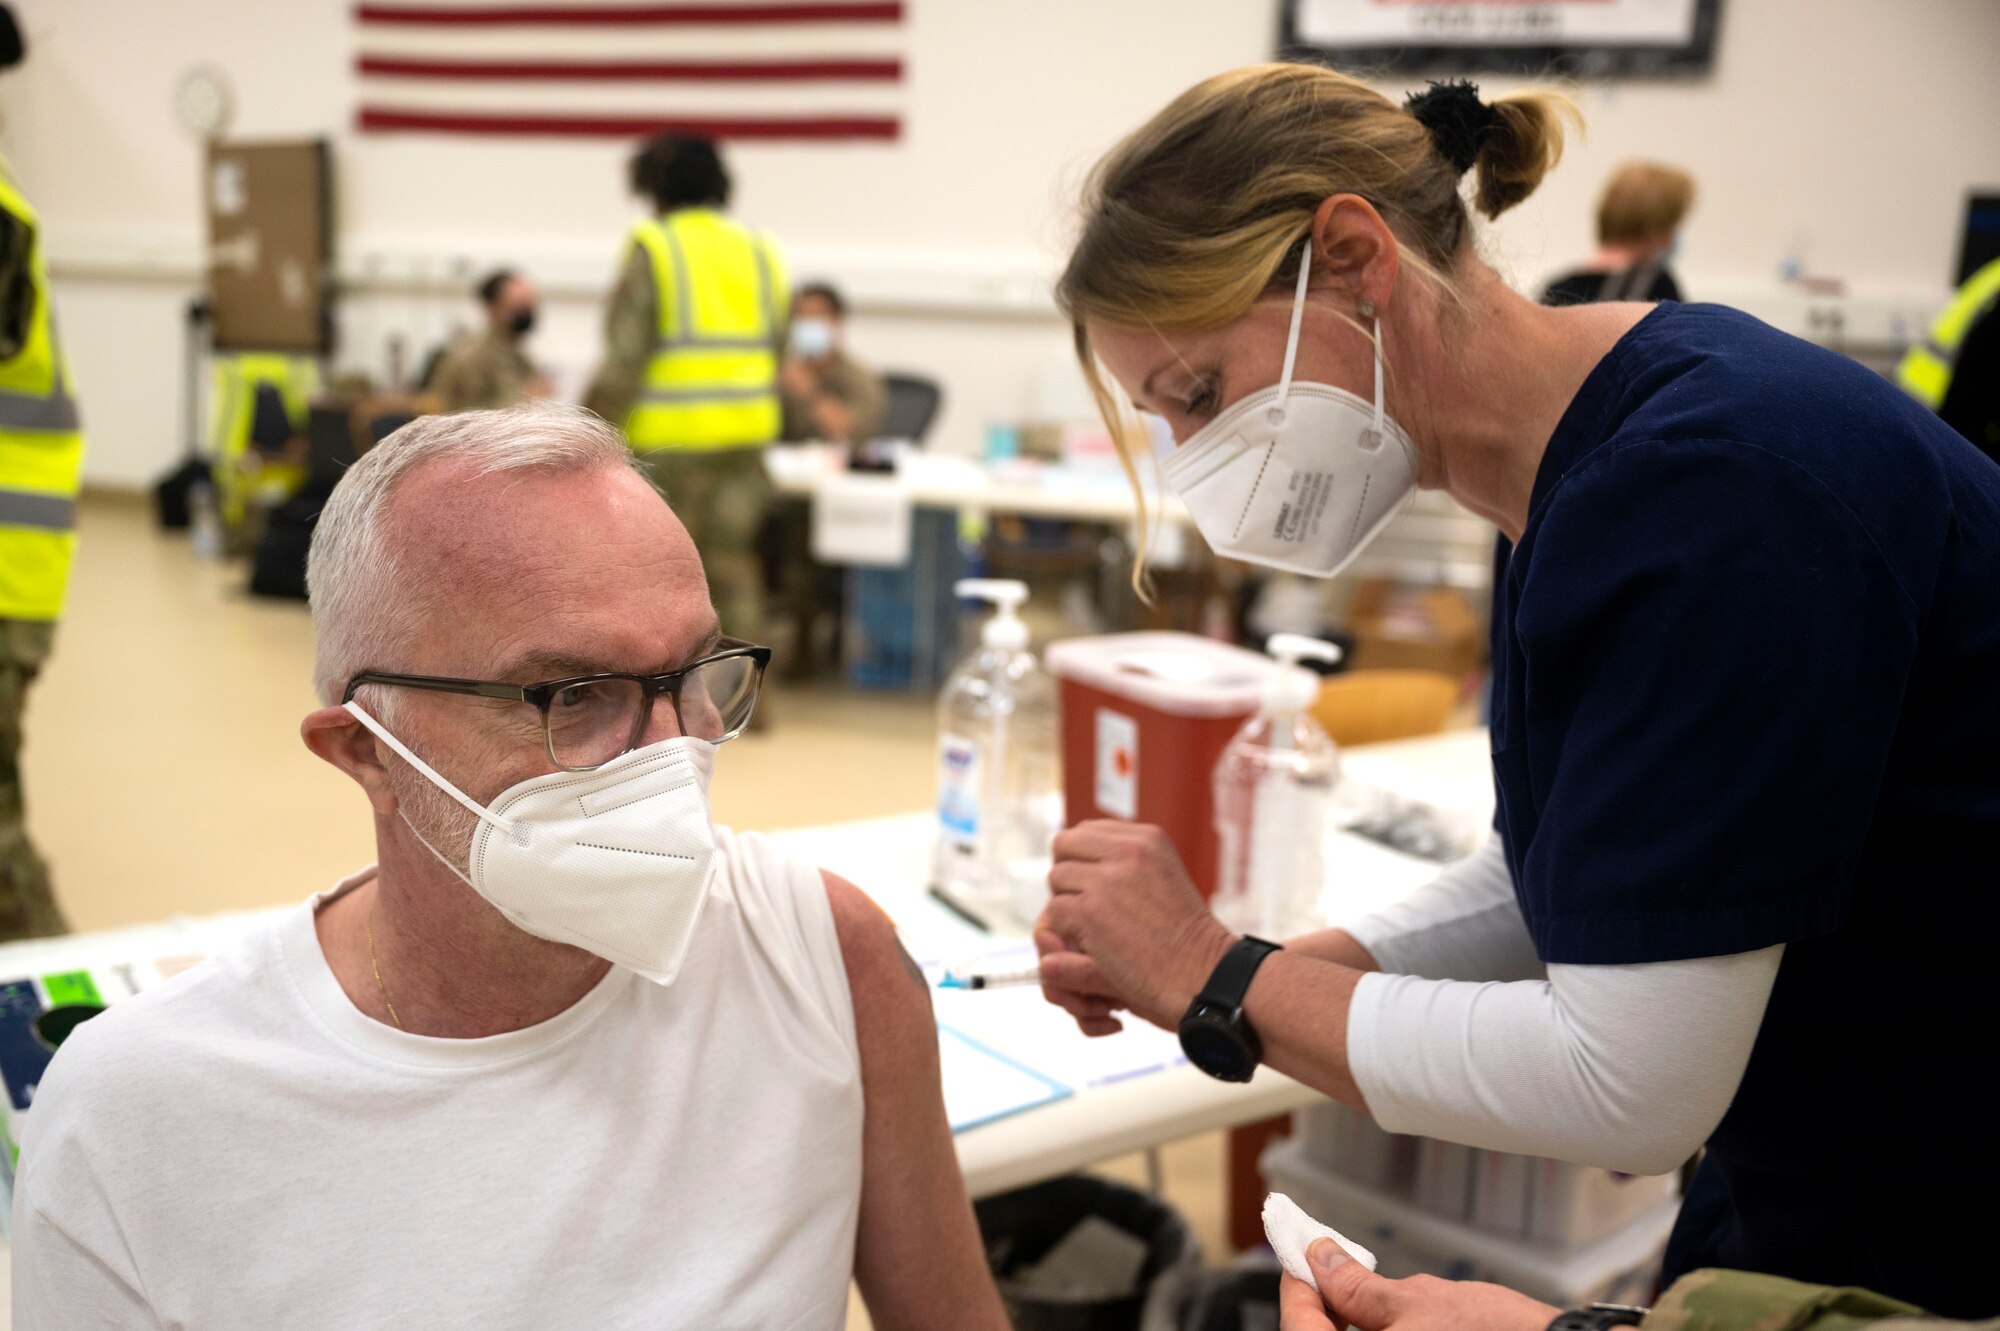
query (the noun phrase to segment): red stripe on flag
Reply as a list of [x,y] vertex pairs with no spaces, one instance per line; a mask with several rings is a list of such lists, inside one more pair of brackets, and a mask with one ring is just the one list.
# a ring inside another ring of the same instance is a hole
[[901,22],[904,4],[897,2],[722,4],[605,5],[552,6],[528,5],[449,6],[395,3],[359,3],[354,6],[354,18],[362,23],[476,26],[521,25],[550,26],[613,25],[633,26],[857,22]]
[[854,80],[859,81],[899,81],[903,63],[897,59],[852,59],[830,58],[738,60],[655,60],[651,61],[551,60],[531,61],[413,58],[362,53],[355,59],[359,74],[466,80],[669,81],[697,82]]
[[357,113],[357,129],[374,132],[431,132],[484,135],[640,138],[667,131],[732,140],[841,139],[892,141],[900,138],[901,122],[894,116],[814,115],[756,117],[612,116],[537,114],[483,114],[442,111],[416,111],[364,106]]

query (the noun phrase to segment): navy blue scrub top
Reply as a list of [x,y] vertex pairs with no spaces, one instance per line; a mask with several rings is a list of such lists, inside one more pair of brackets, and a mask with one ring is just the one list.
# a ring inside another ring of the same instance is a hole
[[1544,962],[1606,964],[1665,961],[1788,946],[1744,1079],[1710,1144],[1669,1249],[1667,1278],[1704,1265],[1874,1288],[1948,1316],[1986,1316],[2000,1307],[1991,1267],[1992,1198],[2000,1192],[2000,1110],[1991,1089],[2000,1025],[2000,466],[1867,368],[1720,306],[1661,304],[1595,367],[1552,435],[1532,495],[1527,523],[1494,591],[1492,724],[1499,825],[1523,912]]

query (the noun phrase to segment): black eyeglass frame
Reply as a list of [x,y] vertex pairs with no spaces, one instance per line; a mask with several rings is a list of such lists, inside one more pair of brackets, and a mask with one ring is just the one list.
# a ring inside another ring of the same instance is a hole
[[[576,676],[525,685],[501,682],[365,671],[350,678],[344,690],[343,704],[352,700],[359,688],[372,684],[522,702],[534,706],[539,713],[546,756],[558,769],[575,772],[590,772],[633,750],[649,724],[654,700],[663,693],[669,697],[677,724],[686,732],[680,709],[680,692],[686,678],[702,667],[726,659],[748,657],[756,664],[749,709],[741,722],[712,742],[721,743],[737,737],[749,725],[772,654],[772,649],[724,637],[721,649],[674,671],[653,675],[608,672]],[[562,762],[555,754],[549,714],[551,700],[565,688],[613,680],[636,681],[642,688],[642,702],[635,725],[620,751],[599,762],[578,766]]]

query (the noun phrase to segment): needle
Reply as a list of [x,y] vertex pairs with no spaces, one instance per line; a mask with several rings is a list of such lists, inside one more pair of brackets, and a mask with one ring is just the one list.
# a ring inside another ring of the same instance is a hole
[[961,974],[948,970],[939,982],[939,987],[972,990],[1035,984],[1041,984],[1042,977],[1038,967],[1021,971]]

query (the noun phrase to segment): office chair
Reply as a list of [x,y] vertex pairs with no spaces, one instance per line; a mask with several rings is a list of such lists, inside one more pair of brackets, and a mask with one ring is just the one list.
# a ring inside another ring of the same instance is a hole
[[347,404],[315,405],[310,408],[306,430],[307,446],[307,484],[331,486],[356,458],[350,424],[350,408]]
[[884,439],[906,439],[919,445],[923,442],[941,406],[942,390],[936,381],[926,377],[894,372],[882,375],[888,397],[880,434]]

